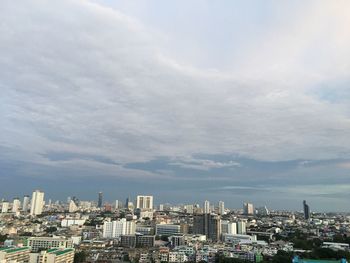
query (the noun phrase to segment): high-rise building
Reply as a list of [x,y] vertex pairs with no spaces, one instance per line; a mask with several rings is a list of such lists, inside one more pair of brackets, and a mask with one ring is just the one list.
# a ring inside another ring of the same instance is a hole
[[208,214],[194,215],[193,222],[193,230],[194,234],[201,234],[205,235],[210,239],[214,241],[218,241],[220,237],[221,233],[221,220],[220,216],[212,214]]
[[44,192],[37,190],[33,192],[32,196],[31,205],[30,214],[33,215],[33,216],[42,214],[42,212],[44,204]]
[[77,203],[73,200],[71,200],[69,204],[69,213],[73,213],[77,211],[79,208]]
[[207,199],[204,203],[204,209],[203,210],[204,214],[210,214],[211,210],[210,212],[210,203]]
[[153,196],[148,196],[138,195],[137,197],[136,208],[141,209],[148,209],[152,210],[153,208]]
[[225,213],[225,209],[224,202],[223,201],[219,201],[218,209],[219,207],[218,211],[220,215],[224,215]]
[[115,200],[115,209],[121,208],[120,207],[120,201],[119,200]]
[[29,210],[30,198],[28,195],[25,195],[23,199],[22,209],[25,213],[26,212]]
[[122,235],[135,235],[136,225],[134,221],[128,221],[124,218],[123,218],[117,221],[105,221],[103,227],[103,237],[106,238],[118,238]]
[[309,204],[308,206],[305,199],[303,202],[304,217],[305,219],[309,219],[310,217],[310,211]]
[[243,206],[243,213],[246,215],[254,215],[254,207],[252,203],[244,203]]
[[246,233],[246,222],[244,221],[238,221],[237,224],[237,234],[245,235]]
[[7,201],[3,201],[2,204],[2,208],[1,213],[7,213],[9,209],[9,202]]
[[98,208],[102,208],[103,200],[103,194],[104,193],[100,192],[98,194]]
[[227,220],[222,220],[221,223],[221,230],[222,234],[236,235],[237,233],[237,226],[236,222],[231,222]]
[[12,212],[15,213],[19,212],[21,203],[20,202],[19,198],[14,198],[12,206]]

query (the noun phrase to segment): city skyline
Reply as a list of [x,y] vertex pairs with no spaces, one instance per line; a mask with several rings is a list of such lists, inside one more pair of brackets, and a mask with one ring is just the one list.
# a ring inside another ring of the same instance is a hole
[[350,211],[348,203],[350,195],[350,94],[348,86],[350,82],[349,1],[310,1],[303,3],[292,1],[223,1],[151,1],[71,0],[48,2],[26,1],[22,3],[4,0],[0,5],[0,199],[32,194],[33,189],[42,189],[50,198],[64,200],[68,195],[92,200],[100,190],[105,200],[124,198],[142,193],[154,195],[157,200],[183,202],[224,201],[227,207],[240,207],[246,200],[258,206],[266,205],[275,209],[300,210],[302,200],[306,200],[314,211]]

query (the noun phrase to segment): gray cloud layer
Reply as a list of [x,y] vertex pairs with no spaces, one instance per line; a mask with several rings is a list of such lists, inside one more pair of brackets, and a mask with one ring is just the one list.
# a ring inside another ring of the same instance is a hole
[[[210,70],[197,69],[188,65],[180,65],[171,55],[167,55],[157,46],[157,36],[139,23],[117,11],[84,1],[28,1],[19,4],[13,1],[2,1],[0,8],[0,103],[1,117],[0,146],[4,149],[0,155],[4,162],[24,161],[30,164],[48,167],[81,170],[75,174],[82,176],[88,170],[111,176],[129,178],[168,178],[174,181],[179,175],[174,171],[153,171],[129,168],[127,163],[148,162],[163,157],[169,158],[172,166],[206,171],[218,168],[234,168],[240,165],[234,158],[228,161],[196,158],[198,154],[243,156],[247,158],[268,161],[346,159],[350,157],[350,141],[348,137],[350,125],[347,88],[340,92],[332,92],[339,80],[347,87],[350,55],[343,42],[350,44],[349,34],[335,33],[328,43],[338,45],[339,49],[327,66],[322,60],[317,73],[322,74],[328,70],[329,76],[316,74],[306,66],[305,71],[294,69],[296,65],[304,63],[306,58],[301,55],[309,38],[306,33],[316,26],[312,23],[306,23],[306,29],[299,32],[276,32],[269,47],[263,46],[255,61],[250,58],[243,63],[243,70],[227,73]],[[288,50],[294,50],[290,70],[279,58],[288,58]],[[295,34],[286,50],[280,50],[286,36]],[[36,170],[24,169],[20,175],[35,174]],[[340,16],[332,25],[342,25],[344,16]],[[247,70],[247,62],[252,66],[251,75]],[[45,176],[50,177],[50,169],[45,170]],[[336,99],[328,94],[336,94],[341,100]],[[277,48],[281,54],[271,51]],[[270,60],[269,67],[263,67]],[[322,35],[322,30],[314,33]]]

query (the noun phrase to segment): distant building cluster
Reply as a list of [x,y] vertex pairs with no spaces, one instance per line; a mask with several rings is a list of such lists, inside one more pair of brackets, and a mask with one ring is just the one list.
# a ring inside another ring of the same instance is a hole
[[[302,204],[302,212],[275,211],[263,206],[254,207],[252,202],[243,202],[241,209],[227,209],[223,200],[215,204],[205,199],[202,205],[193,203],[179,205],[163,204],[155,205],[153,195],[137,195],[133,201],[129,196],[125,202],[116,199],[111,203],[104,201],[103,193],[99,192],[95,201],[80,200],[76,196],[68,197],[66,202],[47,200],[43,191],[35,190],[31,196],[25,195],[22,199],[15,197],[12,201],[2,200],[0,218],[0,237],[4,237],[0,244],[0,263],[13,262],[44,263],[74,262],[74,257],[83,257],[84,262],[115,262],[126,261],[150,263],[155,262],[203,262],[214,263],[219,258],[234,258],[252,262],[261,262],[265,259],[271,259],[281,250],[297,254],[303,248],[295,247],[287,238],[297,233],[320,239],[322,248],[338,251],[350,251],[348,243],[335,242],[330,238],[338,235],[343,236],[350,232],[350,216],[320,214],[312,213],[305,199]],[[308,262],[296,257],[300,262]]]

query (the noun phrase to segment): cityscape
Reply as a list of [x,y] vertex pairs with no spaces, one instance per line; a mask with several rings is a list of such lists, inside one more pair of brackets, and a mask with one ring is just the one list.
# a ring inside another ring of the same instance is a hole
[[350,263],[350,0],[15,0],[0,0],[0,263]]
[[[75,196],[69,197],[64,201],[46,199],[44,191],[36,190],[30,195],[25,195],[21,198],[16,197],[9,201],[3,199],[1,203],[0,226],[1,239],[0,262],[27,262],[31,263],[44,262],[144,262],[167,262],[171,263],[182,262],[291,262],[295,263],[318,262],[346,262],[350,252],[349,242],[350,238],[347,234],[350,230],[350,213],[314,213],[306,200],[300,201],[300,211],[282,211],[272,210],[266,207],[255,207],[253,203],[244,201],[241,208],[231,209],[225,206],[225,201],[213,203],[205,199],[202,204],[181,204],[177,205],[162,203],[151,195],[140,195],[110,202],[105,202],[102,191],[97,193],[94,201],[82,200]],[[312,257],[320,259],[316,261]]]

